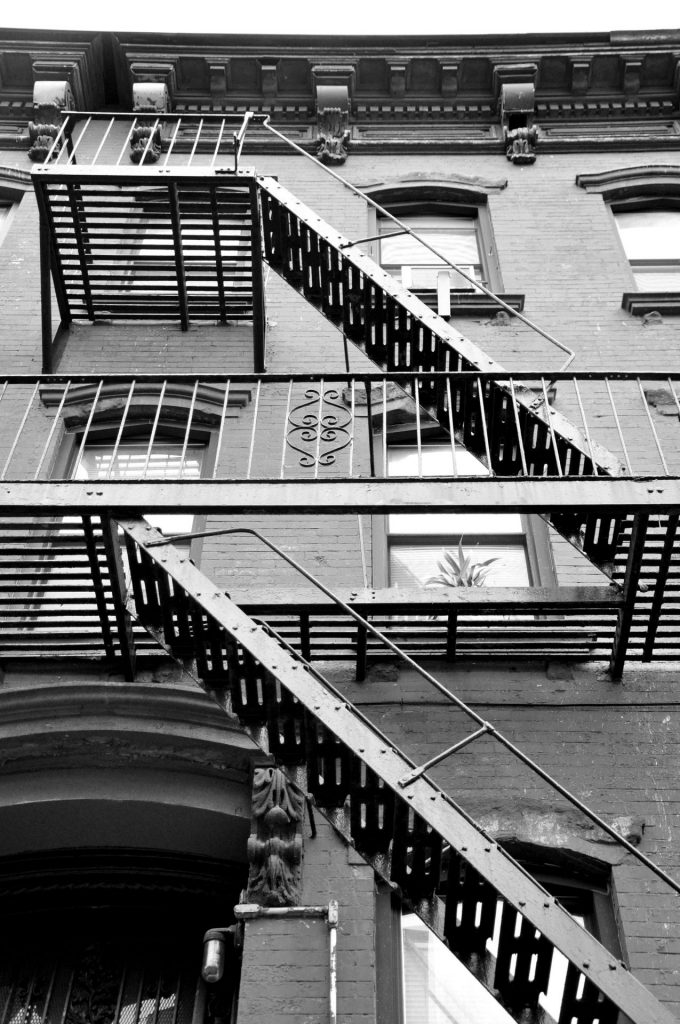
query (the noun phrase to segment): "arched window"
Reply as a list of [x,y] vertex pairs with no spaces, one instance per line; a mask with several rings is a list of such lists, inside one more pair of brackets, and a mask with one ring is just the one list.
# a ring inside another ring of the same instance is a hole
[[400,229],[389,216],[384,216],[371,209],[369,215],[369,235],[375,239],[370,249],[371,255],[394,277],[442,316],[465,315],[474,312],[495,313],[499,308],[477,285],[483,285],[521,311],[525,296],[503,294],[503,285],[487,197],[505,187],[508,181],[501,179],[486,182],[429,180],[426,175],[419,179],[366,187],[365,191],[380,206],[436,249],[444,258],[462,269],[467,276],[458,273],[414,237]]

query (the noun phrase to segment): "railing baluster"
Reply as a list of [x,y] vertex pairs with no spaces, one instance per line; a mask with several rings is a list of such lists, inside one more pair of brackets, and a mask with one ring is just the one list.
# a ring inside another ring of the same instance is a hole
[[423,474],[422,455],[422,441],[421,428],[420,405],[420,378],[415,378],[413,386],[413,393],[416,409],[416,439],[418,467],[418,477],[422,478]]
[[158,117],[154,122],[152,129],[148,136],[142,156],[139,162],[140,166],[146,162],[147,155],[153,142],[154,136],[159,124]]
[[246,478],[250,480],[253,458],[258,415],[261,387],[261,381],[258,380],[254,410],[253,415],[253,424],[251,434],[247,467]]
[[88,438],[89,432],[96,408],[102,389],[104,381],[100,379],[88,417],[81,441],[76,461],[71,474],[72,479],[77,479],[77,474],[81,464]]
[[352,377],[350,384],[351,391],[350,412],[350,439],[349,444],[348,475],[351,479],[353,476],[353,461],[356,423],[355,410],[355,382]]
[[321,438],[323,427],[323,413],[324,391],[324,381],[322,377],[319,384],[319,404],[317,430],[316,443],[316,452],[314,468],[314,478],[318,480],[318,473],[320,454],[321,442]]
[[54,139],[46,156],[44,163],[48,164],[51,160],[56,149],[57,151],[57,158],[60,154],[61,150],[57,150],[65,134],[67,124],[70,124],[71,115],[67,114],[62,123],[57,134]]
[[451,388],[451,378],[449,373],[446,380],[449,430],[452,461],[452,473],[453,477],[457,477],[457,464],[455,438],[455,429],[453,417],[453,404]]
[[484,443],[489,472],[493,472],[492,462],[489,441],[487,424],[486,411],[484,402],[483,383],[478,376],[477,381],[477,386],[480,409]]
[[223,439],[227,411],[230,386],[230,380],[226,380],[225,391],[223,403],[219,430],[213,470],[213,479],[217,478],[218,469]]
[[197,379],[194,384],[190,407],[188,415],[181,456],[179,478],[182,479],[184,469],[186,460],[186,453],[189,441],[192,425],[199,385],[199,380]]
[[521,425],[519,420],[518,405],[515,392],[513,379],[511,377],[509,381],[511,392],[513,410],[519,449],[523,472],[525,476],[529,476],[524,445],[522,435]]
[[557,442],[552,422],[551,412],[545,380],[545,377],[541,377],[542,391],[543,391],[546,420],[548,426],[555,458],[558,476],[563,477],[563,472],[558,449]]
[[638,376],[637,381],[641,399],[643,403],[649,424],[665,474],[669,476],[669,470],[666,462],[661,444],[651,414],[645,393],[639,377]]
[[108,469],[106,475],[106,479],[110,479],[113,468],[115,464],[121,439],[123,435],[124,430],[135,387],[135,381],[131,382],[126,402],[115,441],[113,450],[110,459]]
[[71,384],[71,380],[67,380],[59,406],[56,412],[45,444],[42,451],[40,459],[33,478],[34,480],[38,480],[42,467],[53,438],[56,428],[61,422],[61,417]]
[[592,467],[593,475],[599,475],[594,453],[593,445],[591,439],[585,411],[576,377],[573,377],[573,384],[577,400],[579,407],[590,455]]
[[88,117],[78,137],[69,154],[67,162],[67,166],[76,163],[75,157],[76,151],[88,129],[91,122],[92,118]]
[[621,427],[617,410],[609,380],[607,378],[605,382],[619,437],[626,462],[625,467],[630,475],[634,475],[632,463],[627,448],[624,436]]
[[167,385],[167,380],[164,380],[160,391],[158,403],[149,439],[144,467],[141,478],[146,479],[151,456],[152,449],[159,422]]
[[6,473],[15,451],[20,437],[22,433],[32,406],[38,391],[41,382],[39,378],[36,383],[26,408],[17,432],[16,433],[11,447],[0,476],[1,481],[5,479]]
[[200,118],[193,146],[190,153],[189,158],[187,162],[187,166],[190,166],[192,162],[197,149],[200,136],[202,129],[204,119]]
[[97,149],[91,162],[91,166],[95,166],[102,150],[106,142],[115,122],[115,118],[110,118],[109,124]]
[[[387,439],[387,382],[383,378],[382,385],[382,437],[381,441],[383,460],[383,477],[388,477],[388,462]],[[369,419],[369,431],[372,431],[372,424]],[[371,386],[369,382],[369,391]]]
[[226,121],[223,117],[216,145],[213,154],[210,164],[211,167],[213,167],[217,158],[219,151],[225,128]]
[[293,379],[291,378],[289,382],[285,414],[283,423],[281,460],[280,471],[280,479],[283,479],[285,474],[285,461],[288,444],[288,429],[292,397]]
[[116,161],[115,166],[119,166],[126,152],[131,140],[133,132],[137,124],[138,117],[135,117],[125,139],[117,160]]
[[179,118],[176,125],[175,130],[169,145],[164,161],[163,166],[167,166],[170,157],[174,148],[182,122],[182,118]]

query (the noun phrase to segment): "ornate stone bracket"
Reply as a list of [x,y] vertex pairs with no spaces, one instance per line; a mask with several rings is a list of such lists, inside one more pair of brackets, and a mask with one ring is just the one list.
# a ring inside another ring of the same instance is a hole
[[281,769],[269,765],[254,768],[252,799],[252,831],[248,841],[248,856],[250,867],[246,900],[264,906],[293,906],[299,904],[301,895],[302,829],[304,809],[304,795]]
[[502,128],[505,142],[507,159],[516,164],[530,164],[536,161],[536,147],[538,139],[537,129],[534,123],[535,107],[535,89],[532,81],[505,83],[501,85],[500,103]]
[[351,91],[354,79],[354,68],[350,66],[319,66],[312,69],[316,98],[318,131],[316,156],[325,164],[343,164],[347,158],[350,141],[349,119]]
[[162,141],[160,117],[169,112],[169,94],[166,82],[142,81],[133,84],[133,112],[137,114],[149,114],[149,118],[139,118],[130,136],[130,159],[135,164],[157,162],[161,154],[161,145]]
[[[62,126],[64,112],[74,109],[74,102],[70,84],[66,81],[40,81],[35,83],[33,95],[33,104],[35,121],[29,122],[28,129],[30,142],[29,157],[32,161],[44,162]],[[59,150],[60,146],[55,149],[55,157]]]

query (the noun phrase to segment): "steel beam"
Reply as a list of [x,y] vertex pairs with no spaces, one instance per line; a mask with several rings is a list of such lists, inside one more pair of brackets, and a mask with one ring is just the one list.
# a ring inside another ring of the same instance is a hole
[[191,511],[196,514],[227,513],[328,514],[367,514],[441,512],[489,512],[490,507],[502,512],[599,512],[604,513],[680,512],[680,478],[619,479],[603,477],[581,478],[495,478],[398,480],[392,479],[348,479],[293,481],[164,480],[161,488],[157,482],[109,481],[4,481],[0,487],[0,511],[26,514],[103,509],[145,509],[150,512]]
[[[409,788],[409,805],[482,875],[494,888],[581,971],[608,998],[638,1024],[678,1024],[674,1016],[619,962],[558,903],[553,899],[496,843],[488,838],[458,806],[429,780],[420,777]],[[394,791],[399,793],[399,782],[414,767],[401,752],[386,744],[385,739],[352,705],[308,671],[210,581],[188,558],[171,546],[146,547],[149,541],[161,539],[157,531],[141,524],[139,519],[118,519],[121,526],[146,552],[233,640],[247,649],[311,714],[352,751],[361,751],[361,760]]]
[[[452,608],[454,612],[477,608],[487,610],[521,608],[523,612],[555,608],[562,611],[566,607],[611,610],[623,606],[623,596],[614,585],[604,586],[522,587],[435,588],[427,590],[412,588],[388,588],[335,591],[339,598],[360,612],[393,614],[401,609],[412,608],[423,614]],[[257,608],[260,613],[277,613],[294,607],[296,611],[314,614],[337,611],[336,604],[322,594],[311,597],[308,590],[277,588],[276,597],[253,593],[242,593],[238,603],[244,610]]]

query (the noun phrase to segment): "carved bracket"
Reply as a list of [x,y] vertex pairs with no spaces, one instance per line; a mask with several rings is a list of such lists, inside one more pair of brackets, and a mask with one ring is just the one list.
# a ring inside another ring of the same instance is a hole
[[[29,157],[32,161],[42,162],[46,159],[55,139],[59,133],[65,112],[74,109],[73,94],[68,81],[40,81],[35,83],[33,95],[33,104],[35,121],[29,122],[28,129],[30,142]],[[53,155],[56,156],[60,147],[57,147]]]
[[312,70],[316,98],[318,131],[316,157],[326,164],[343,164],[347,158],[350,141],[349,119],[351,91],[353,87],[355,72],[353,66],[316,66]]
[[291,906],[299,904],[301,895],[302,829],[304,806],[304,794],[278,767],[255,767],[253,781],[252,804],[252,831],[248,841],[249,876],[246,901],[264,906]]
[[506,158],[516,164],[530,164],[536,161],[536,147],[538,139],[537,127],[534,123],[535,101],[535,90],[533,82],[502,83],[500,100],[502,129],[506,146]]
[[148,118],[139,118],[130,136],[130,158],[133,163],[156,163],[160,157],[162,140],[160,118],[163,114],[168,113],[170,104],[168,89],[165,82],[141,81],[133,84],[133,113],[154,115]]

